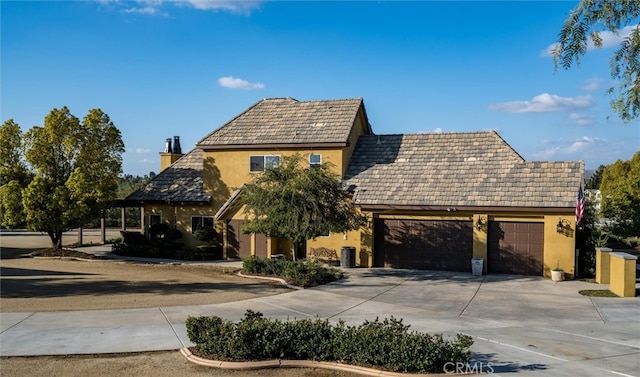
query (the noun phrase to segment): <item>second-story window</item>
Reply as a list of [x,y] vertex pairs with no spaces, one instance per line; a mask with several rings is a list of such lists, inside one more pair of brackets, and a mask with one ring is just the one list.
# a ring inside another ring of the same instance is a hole
[[309,166],[312,167],[317,167],[321,166],[322,162],[322,156],[319,154],[310,154],[309,157]]
[[250,172],[262,172],[268,169],[276,168],[280,166],[280,155],[257,155],[255,156],[250,156]]

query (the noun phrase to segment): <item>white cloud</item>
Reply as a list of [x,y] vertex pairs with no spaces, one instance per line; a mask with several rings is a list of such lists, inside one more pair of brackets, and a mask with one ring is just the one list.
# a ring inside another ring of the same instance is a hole
[[[166,11],[161,13],[160,8],[166,4],[170,4],[175,6],[188,7],[199,10],[210,11],[227,11],[227,12],[248,14],[254,9],[259,8],[263,1],[259,0],[137,0],[131,1],[109,0],[94,0],[103,5],[108,5],[120,8],[123,13],[132,13],[150,15],[157,15],[155,14],[167,15]],[[120,7],[127,7],[123,9]]]
[[540,52],[540,56],[543,57],[553,57],[554,55],[554,50],[560,45],[556,42],[551,44],[546,48]]
[[563,97],[553,94],[543,93],[536,96],[530,101],[516,101],[490,104],[488,109],[508,113],[536,113],[549,112],[568,111],[576,109],[589,107],[594,105],[594,101],[591,96]]
[[147,148],[136,148],[135,151],[135,153],[140,154],[146,154],[151,153],[151,150]]
[[261,5],[262,1],[238,0],[173,0],[179,3],[185,3],[196,9],[203,10],[221,10],[239,13],[247,13]]
[[140,14],[153,15],[159,12],[155,6],[143,6],[145,7],[135,8],[137,7],[128,8],[123,10],[124,13],[133,13]]
[[265,85],[262,83],[252,83],[242,79],[236,78],[229,76],[225,77],[218,78],[218,83],[220,86],[235,89],[253,90],[258,89],[265,89]]
[[144,158],[146,159],[137,160],[137,161],[139,164],[143,164],[148,165],[157,163],[157,161],[152,160],[148,159]]
[[594,117],[581,115],[577,113],[572,113],[569,115],[569,119],[573,122],[572,123],[578,126],[586,126],[593,125],[596,121]]
[[[637,28],[639,25],[633,26],[627,26],[622,29],[616,34],[610,31],[604,31],[600,32],[600,36],[602,40],[602,48],[616,47],[621,43],[623,39],[628,37],[633,29]],[[592,42],[589,42],[588,49],[596,49]]]
[[[619,30],[617,34],[607,30],[599,32],[599,35],[602,40],[602,44],[601,48],[608,48],[615,47],[619,46],[623,39],[628,37],[633,29],[639,26],[637,25],[630,25],[632,26],[627,26],[620,30]],[[554,55],[553,50],[558,46],[558,42],[551,44],[546,48],[540,52],[540,57],[553,57]],[[589,37],[587,40],[587,51],[597,49],[594,44]]]
[[552,143],[548,140],[543,140],[542,144],[547,145],[552,144],[546,148],[534,153],[534,157],[537,159],[550,160],[557,159],[580,160],[585,160],[585,156],[591,155],[593,151],[601,148],[605,148],[604,145],[609,143],[607,139],[587,136],[583,136],[570,140],[563,140],[555,141]]
[[588,91],[593,91],[597,90],[601,88],[602,80],[603,79],[597,78],[591,78],[587,80],[586,80],[582,88],[583,90]]

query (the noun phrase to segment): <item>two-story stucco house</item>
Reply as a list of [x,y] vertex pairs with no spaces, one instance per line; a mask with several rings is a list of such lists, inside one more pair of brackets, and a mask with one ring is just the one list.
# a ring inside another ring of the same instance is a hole
[[161,154],[161,172],[147,185],[126,198],[126,203],[143,207],[146,228],[156,222],[166,222],[182,230],[186,244],[193,247],[198,243],[190,234],[199,226],[215,226],[221,235],[225,258],[243,258],[253,255],[265,258],[275,254],[291,255],[290,243],[286,240],[242,233],[245,216],[237,201],[242,186],[264,170],[278,166],[283,156],[298,153],[306,158],[310,166],[329,161],[353,194],[354,203],[369,220],[365,228],[343,234],[331,234],[307,241],[306,250],[322,247],[337,250],[348,245],[356,248],[355,262],[358,266],[461,271],[471,271],[471,258],[483,258],[485,272],[533,275],[548,275],[550,269],[561,266],[570,277],[574,273],[575,225],[575,201],[584,170],[583,162],[527,162],[495,132],[375,135],[370,126],[362,99],[314,101],[298,101],[287,97],[261,100],[199,141],[194,149],[184,155],[170,151]]

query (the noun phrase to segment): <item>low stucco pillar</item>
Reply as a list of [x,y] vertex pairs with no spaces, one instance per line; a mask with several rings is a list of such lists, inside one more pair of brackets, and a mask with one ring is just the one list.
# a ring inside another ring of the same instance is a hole
[[595,279],[597,283],[602,284],[609,284],[610,280],[610,254],[613,250],[609,248],[596,248],[596,275]]
[[635,297],[636,267],[637,257],[623,252],[612,252],[610,255],[610,290],[617,295],[621,297]]

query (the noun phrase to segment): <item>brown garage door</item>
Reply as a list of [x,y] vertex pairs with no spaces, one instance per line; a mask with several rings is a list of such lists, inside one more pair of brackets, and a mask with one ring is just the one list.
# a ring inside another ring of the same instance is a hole
[[228,224],[227,228],[228,246],[227,250],[228,258],[248,258],[251,254],[251,235],[242,233],[242,229],[246,222],[242,220],[231,220]]
[[420,269],[454,271],[470,271],[473,251],[472,236],[472,221],[405,220],[376,219],[374,225],[374,265],[378,267],[385,267],[411,269]]
[[543,223],[499,222],[495,221],[489,223],[487,267],[490,273],[514,274],[523,275],[535,275],[539,276],[543,274],[543,261],[544,227]]

